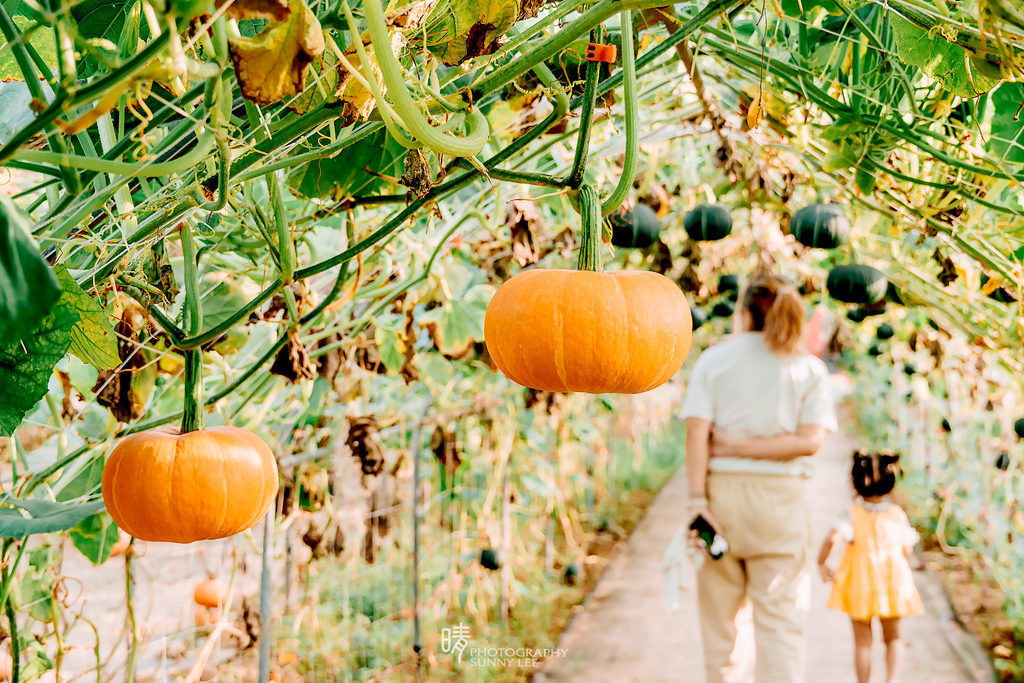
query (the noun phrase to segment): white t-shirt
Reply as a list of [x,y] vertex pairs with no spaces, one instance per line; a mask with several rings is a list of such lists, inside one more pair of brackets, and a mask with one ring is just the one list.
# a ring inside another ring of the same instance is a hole
[[[821,359],[806,353],[789,357],[776,356],[765,346],[762,332],[746,332],[706,349],[697,360],[692,370],[680,417],[704,418],[733,438],[750,438],[794,432],[798,424],[816,424],[832,432],[838,428],[828,369]],[[732,471],[789,474],[809,474],[808,464],[805,458],[785,462],[739,458],[716,457],[709,460],[709,471]]]

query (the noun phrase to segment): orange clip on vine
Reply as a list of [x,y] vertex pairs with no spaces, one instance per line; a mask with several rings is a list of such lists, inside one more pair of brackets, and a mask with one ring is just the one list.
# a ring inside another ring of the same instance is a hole
[[614,63],[616,59],[617,50],[615,45],[607,45],[596,43],[588,43],[585,55],[586,61],[597,62]]

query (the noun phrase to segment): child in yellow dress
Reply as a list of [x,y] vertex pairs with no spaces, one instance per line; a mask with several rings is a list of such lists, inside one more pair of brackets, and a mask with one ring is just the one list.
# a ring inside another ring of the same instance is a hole
[[[902,470],[899,465],[899,455],[889,451],[870,453],[854,452],[852,473],[853,485],[858,497],[846,516],[838,520],[825,540],[819,554],[819,567],[823,581],[834,582],[827,606],[851,614],[855,649],[855,665],[858,683],[869,683],[870,674],[873,617],[879,617],[886,646],[887,683],[896,683],[902,652],[900,636],[900,618],[922,612],[921,600],[915,586],[907,556],[919,538],[902,508],[884,499],[893,489]],[[840,563],[834,573],[826,563],[834,546],[841,541],[846,543]]]

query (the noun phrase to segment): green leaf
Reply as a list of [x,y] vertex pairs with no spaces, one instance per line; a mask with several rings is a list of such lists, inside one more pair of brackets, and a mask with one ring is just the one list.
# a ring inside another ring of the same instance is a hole
[[990,153],[1012,164],[1024,163],[1024,120],[1015,120],[1022,101],[1024,103],[1024,84],[1017,82],[1005,82],[991,94],[994,110],[991,121],[991,133],[988,139],[987,147]]
[[428,328],[438,349],[446,355],[459,356],[466,352],[474,342],[483,340],[483,322],[486,309],[495,288],[489,285],[477,285],[470,288],[462,298],[448,300],[441,306],[425,312],[417,317],[417,322]]
[[781,8],[784,14],[793,17],[803,17],[813,12],[817,16],[816,10],[823,7],[829,14],[842,14],[841,10],[834,0],[781,0]]
[[91,562],[96,565],[103,564],[109,557],[112,549],[119,539],[119,530],[107,513],[98,513],[85,518],[75,527],[70,530],[69,536],[74,546]]
[[[52,604],[53,592],[53,585],[46,575],[34,572],[25,574],[17,579],[13,592],[18,611],[26,611],[34,620],[47,623],[53,619],[53,608]],[[22,674],[27,673],[23,667]]]
[[[203,316],[203,331],[209,331],[232,317],[253,297],[242,284],[244,283],[232,278],[221,281],[207,295],[202,298]],[[252,282],[245,280],[245,285]],[[245,322],[244,318],[241,322]]]
[[0,499],[0,504],[7,504],[15,506],[21,510],[8,507],[0,508],[0,538],[24,538],[30,535],[68,530],[76,526],[84,519],[105,509],[103,499],[85,503],[69,504],[32,499],[20,500],[7,495]]
[[290,177],[289,182],[293,190],[301,196],[309,198],[330,198],[337,201],[350,197],[371,195],[388,183],[369,172],[394,177],[400,177],[404,171],[404,160],[407,150],[382,129],[345,149],[334,158],[317,160],[304,165]]
[[[116,54],[117,48],[127,17],[135,4],[134,0],[85,0],[71,7],[70,14],[77,23],[78,35],[87,40],[98,49]],[[86,78],[97,72],[100,66],[95,56],[84,51],[77,65],[78,78]],[[148,40],[150,35],[147,23],[142,19],[139,29],[139,37],[143,40]]]
[[0,347],[14,342],[27,334],[43,320],[61,296],[61,289],[54,271],[45,260],[31,238],[27,222],[22,212],[6,194],[0,193]]
[[20,340],[0,347],[0,436],[10,436],[20,423],[24,416],[46,394],[49,380],[55,365],[66,353],[71,343],[72,329],[79,319],[77,312],[62,300],[32,333]]
[[896,40],[898,58],[906,64],[920,68],[943,85],[946,90],[961,97],[972,98],[990,90],[1000,82],[996,79],[989,78],[976,70],[965,50],[959,46],[947,42],[940,34],[932,35],[896,14],[890,13],[892,29]]
[[57,502],[65,502],[90,496],[98,491],[101,483],[104,462],[102,457],[95,457],[77,472],[69,473],[61,479],[68,479],[62,484],[58,481],[56,498]]
[[79,320],[72,330],[70,352],[81,360],[98,368],[107,370],[115,368],[120,364],[115,331],[103,307],[79,286],[63,265],[57,265],[56,272],[64,293],[64,300],[78,312]]
[[[21,37],[36,50],[43,62],[53,70],[57,70],[57,62],[55,44],[52,28],[38,23],[25,16],[15,16],[11,19],[23,36]],[[19,81],[24,81],[24,76],[15,58],[13,50],[5,47],[0,53],[0,82]],[[38,66],[33,62],[38,74]]]
[[389,372],[394,373],[400,372],[404,364],[405,358],[405,348],[404,344],[395,331],[378,326],[375,329],[375,339],[382,361]]

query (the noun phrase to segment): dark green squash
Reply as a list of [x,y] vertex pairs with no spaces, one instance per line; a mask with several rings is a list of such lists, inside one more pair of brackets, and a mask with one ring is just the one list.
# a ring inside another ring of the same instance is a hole
[[849,221],[843,212],[842,207],[836,204],[812,204],[797,211],[793,216],[789,225],[789,230],[796,240],[806,246],[814,248],[833,249],[841,245],[848,239],[851,228]]
[[894,336],[895,332],[892,326],[887,323],[881,323],[876,330],[876,337],[881,340],[886,340],[890,339]]
[[1024,439],[1024,418],[1020,418],[1014,422],[1014,430],[1017,435],[1019,439]]
[[732,219],[729,211],[724,207],[718,204],[700,204],[684,216],[684,228],[691,239],[698,241],[714,241],[722,239],[730,234],[732,229]]
[[887,284],[884,274],[880,271],[870,266],[862,264],[848,264],[834,267],[829,273],[826,283],[826,289],[832,298],[842,302],[860,304],[871,304],[879,302],[885,297]]
[[486,548],[481,550],[479,561],[482,567],[489,570],[496,570],[501,568],[503,564],[503,553],[499,550],[491,548]]
[[1002,471],[1008,471],[1010,464],[1010,455],[1006,452],[1002,452],[998,457],[995,463],[996,468]]
[[707,322],[708,318],[708,313],[703,309],[692,304],[690,306],[692,325],[692,329],[695,330],[699,328]]
[[916,367],[912,364],[908,363],[904,363],[903,367],[903,371],[905,375],[910,376],[915,375],[917,371]]
[[868,350],[869,355],[876,357],[882,355],[884,351],[879,345],[873,344]]
[[628,211],[616,211],[606,219],[612,227],[612,235],[611,242],[615,247],[645,249],[657,242],[660,236],[661,224],[655,211],[645,204],[638,204]]
[[943,418],[941,422],[941,427],[943,431],[948,434],[952,431],[951,425],[947,418]]
[[735,311],[735,305],[728,301],[722,301],[715,304],[711,311],[712,315],[716,317],[727,318],[731,317]]
[[853,322],[859,323],[866,319],[867,315],[865,309],[861,308],[855,308],[847,312],[846,317]]
[[734,274],[727,274],[720,277],[718,285],[718,293],[734,292],[738,292],[739,285],[738,276]]

